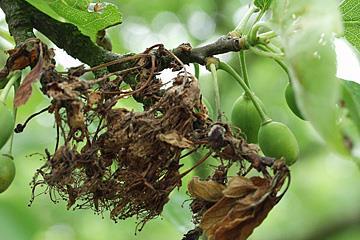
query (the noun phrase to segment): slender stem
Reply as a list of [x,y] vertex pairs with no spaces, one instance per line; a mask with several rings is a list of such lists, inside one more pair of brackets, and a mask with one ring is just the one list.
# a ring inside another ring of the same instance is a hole
[[248,48],[256,54],[260,56],[272,58],[278,60],[282,60],[284,56],[284,54],[275,53],[263,50],[256,47],[249,46],[251,47]]
[[251,6],[245,14],[245,15],[242,19],[238,25],[234,30],[234,32],[239,33],[237,34],[242,35],[244,32],[246,26],[249,20],[253,13],[254,13],[258,10],[257,9],[255,6]]
[[263,22],[256,22],[251,29],[248,38],[250,43],[254,45],[254,44],[257,40],[257,34],[260,28],[265,28],[271,31],[273,31],[272,30],[271,26],[267,23]]
[[215,98],[215,109],[217,114],[217,118],[220,122],[222,116],[221,109],[220,94],[218,82],[217,71],[216,65],[213,63],[210,64],[210,69],[212,76],[214,88]]
[[262,33],[258,35],[259,39],[267,39],[265,40],[271,39],[277,37],[277,36],[276,32],[275,32],[271,30],[272,31],[270,31],[263,33]]
[[20,72],[18,71],[16,72],[14,72],[10,79],[7,83],[3,90],[2,91],[0,95],[0,101],[5,102],[8,94],[11,88],[15,82],[19,77]]
[[261,20],[261,19],[264,15],[266,11],[262,9],[258,15],[254,22],[254,24],[259,23],[257,22]]
[[239,54],[240,65],[241,67],[243,77],[246,85],[251,89],[249,80],[248,75],[247,68],[246,64],[245,53],[244,51],[240,51]]
[[[278,59],[274,59],[286,73],[288,75],[289,81],[290,82],[291,82],[290,79],[291,81],[291,76],[288,68],[284,62],[282,61],[284,60]],[[262,46],[264,45],[259,45],[258,47],[264,50],[273,50],[268,46],[266,45]]]
[[193,64],[194,68],[195,76],[198,80],[199,79],[200,73],[200,68],[198,63],[195,63]]
[[[11,155],[12,155],[13,148],[14,136],[14,132],[13,130],[11,135],[10,142],[9,150],[8,154]],[[17,113],[17,107],[15,107],[15,104],[13,108],[14,122],[16,121]]]
[[261,119],[263,124],[264,124],[271,121],[271,120],[260,106],[259,102],[257,102],[255,95],[245,83],[245,82],[240,76],[231,66],[224,62],[220,62],[219,65],[219,69],[221,69],[225,71],[234,77],[244,90],[246,95],[248,96],[253,103]]
[[185,176],[197,167],[201,165],[203,163],[210,157],[213,152],[211,149],[207,154],[206,154],[193,166],[192,167],[181,174],[180,177],[181,178]]
[[[15,96],[18,89],[20,85],[21,77],[19,76],[16,81],[15,81],[13,85],[14,89],[14,96]],[[15,131],[12,131],[11,140],[10,138],[9,155],[13,156],[12,155],[13,149],[14,135]],[[13,104],[13,108],[14,122],[16,122],[17,112],[18,112],[18,108]],[[25,72],[23,71],[20,73],[22,74]]]
[[288,68],[283,61],[275,59],[274,59],[286,73],[288,75],[289,81],[290,83],[291,76]]

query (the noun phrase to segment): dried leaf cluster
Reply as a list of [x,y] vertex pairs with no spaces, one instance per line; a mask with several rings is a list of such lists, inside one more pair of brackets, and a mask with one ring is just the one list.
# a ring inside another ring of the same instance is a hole
[[[135,216],[139,219],[140,228],[149,220],[160,215],[169,198],[171,191],[181,186],[183,177],[212,156],[219,160],[218,166],[214,167],[214,172],[204,180],[195,178],[187,185],[192,201],[191,207],[194,214],[195,229],[184,236],[184,239],[196,239],[203,233],[210,239],[246,239],[255,227],[259,225],[281,197],[277,195],[290,173],[283,162],[259,155],[257,146],[248,143],[238,134],[234,134],[229,125],[223,122],[214,122],[208,117],[206,107],[202,104],[198,80],[189,73],[179,59],[161,45],[156,45],[139,54],[130,55],[119,60],[87,69],[83,66],[70,69],[66,72],[56,71],[53,51],[36,39],[32,40],[9,52],[10,56],[6,66],[2,72],[4,77],[12,70],[31,66],[32,70],[23,81],[15,98],[15,104],[19,106],[25,103],[31,94],[31,86],[34,81],[40,80],[42,92],[51,99],[51,104],[46,110],[53,115],[57,132],[55,149],[52,153],[46,150],[47,155],[45,164],[37,170],[32,182],[33,197],[38,194],[38,187],[42,186],[42,192],[48,193],[53,201],[66,200],[69,208],[78,209],[90,208],[99,214],[109,210],[111,219],[124,219]],[[182,159],[200,148],[207,149],[207,153],[190,169],[182,171]],[[137,112],[116,106],[124,99],[132,97],[143,105],[144,111]],[[163,58],[172,59],[171,67],[177,74],[174,79],[161,79],[160,74],[163,69],[162,62]],[[85,80],[86,74],[110,67],[116,63],[125,66],[122,71],[104,73]],[[228,169],[234,165],[238,167],[238,174],[232,177],[228,177]],[[249,169],[255,169],[261,176],[246,178]],[[24,126],[19,125],[17,129],[20,133]]]

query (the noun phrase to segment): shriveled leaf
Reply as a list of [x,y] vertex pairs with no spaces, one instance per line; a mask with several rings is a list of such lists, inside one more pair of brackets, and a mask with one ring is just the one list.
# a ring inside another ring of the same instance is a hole
[[191,196],[195,198],[196,198],[210,202],[215,202],[219,200],[223,197],[223,191],[225,188],[225,186],[221,184],[211,180],[205,181],[201,181],[198,177],[194,177],[188,184],[188,190]]
[[[242,240],[247,239],[249,235],[253,232],[254,228],[261,224],[269,212],[277,203],[276,194],[269,194],[275,189],[272,189],[270,180],[257,177],[246,179],[240,176],[238,176],[233,178],[224,191],[234,193],[229,197],[225,196],[205,212],[202,218],[200,226],[203,230],[209,240]],[[245,194],[243,189],[253,189]],[[234,187],[240,192],[236,195]],[[230,190],[229,188],[234,188]]]
[[270,6],[272,2],[272,0],[254,0],[254,5],[264,11],[269,9]]
[[237,198],[242,197],[256,190],[256,188],[250,179],[244,177],[239,176],[231,178],[226,189],[223,192],[226,197],[231,198]]
[[360,2],[357,0],[343,0],[340,6],[343,15],[343,19],[345,30],[345,38],[351,43],[360,51],[360,37],[359,39],[360,33]]
[[37,60],[39,54],[38,41],[37,39],[29,39],[29,40],[23,43],[16,48],[6,51],[9,55],[8,60],[7,58],[6,65],[0,71],[0,80],[5,82],[4,78],[5,79],[11,71],[20,70],[25,68],[29,66],[33,67],[36,64]]
[[165,134],[159,134],[158,136],[159,140],[160,140],[176,147],[183,148],[192,148],[193,144],[192,142],[181,135],[176,131],[175,130]]
[[335,151],[345,156],[349,156],[349,153],[343,143],[340,130],[336,123],[336,105],[339,101],[340,97],[340,83],[336,76],[336,57],[334,45],[334,35],[342,32],[341,19],[337,1],[333,0],[296,0],[292,1],[284,0],[279,0],[274,2],[273,6],[273,24],[281,39],[285,52],[292,78],[296,100],[302,113],[310,122],[327,144]]
[[36,40],[36,42],[33,46],[38,54],[35,59],[31,59],[30,63],[36,62],[36,65],[24,79],[15,95],[14,104],[17,107],[26,103],[31,95],[32,93],[32,85],[35,81],[39,80],[44,70],[51,66],[51,62],[54,54],[52,50],[47,48],[47,46],[42,44],[40,41]]
[[25,78],[16,93],[14,103],[15,106],[18,107],[21,105],[25,104],[31,95],[32,91],[32,83],[39,79],[41,75],[43,66],[43,55],[42,48],[40,45],[40,53],[39,55],[37,64]]
[[95,42],[96,38],[97,32],[118,24],[122,23],[122,15],[116,5],[109,3],[103,2],[93,3],[93,1],[87,0],[25,0],[43,12],[55,19],[62,21],[64,20],[75,25],[79,28],[82,33],[88,36]]

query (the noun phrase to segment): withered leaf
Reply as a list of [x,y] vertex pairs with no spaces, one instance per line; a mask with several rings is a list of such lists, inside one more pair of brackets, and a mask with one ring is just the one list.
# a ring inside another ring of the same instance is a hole
[[[46,45],[43,45],[40,41],[37,45],[39,53],[37,58],[37,62],[35,66],[25,78],[19,88],[15,96],[14,105],[17,107],[26,103],[31,95],[32,93],[32,83],[40,79],[41,75],[44,71],[45,69],[51,65],[51,61],[53,57],[53,53],[52,51],[47,49]],[[34,61],[33,56],[31,56],[32,61]]]
[[253,231],[264,220],[268,213],[277,203],[275,195],[269,194],[272,192],[270,180],[257,177],[253,177],[249,179],[239,176],[236,177],[233,177],[223,192],[224,196],[203,214],[200,225],[209,240],[245,240]]
[[232,177],[229,182],[227,187],[223,192],[226,197],[231,198],[239,198],[243,197],[248,194],[255,191],[256,189],[256,185],[255,187],[253,183],[250,179],[240,176],[235,176],[237,177]]
[[219,200],[223,197],[223,191],[225,188],[225,186],[212,180],[205,181],[201,181],[198,177],[193,177],[193,178],[188,184],[188,190],[191,196],[200,199],[210,202],[215,202]]
[[88,99],[88,105],[89,107],[93,107],[93,105],[95,105],[99,103],[102,97],[100,92],[93,92],[89,94]]
[[28,66],[34,66],[36,63],[39,53],[38,45],[39,41],[38,39],[30,38],[22,44],[16,48],[8,50],[7,53],[11,56],[9,56],[3,69],[0,70],[0,79],[3,79],[8,76],[8,75],[11,71],[24,69]]
[[158,136],[159,140],[167,143],[173,146],[180,148],[192,148],[193,144],[193,142],[192,142],[181,135],[176,131],[174,130],[175,131],[171,131],[165,134],[159,134]]
[[17,107],[21,105],[25,104],[31,95],[32,91],[32,83],[37,80],[38,80],[42,72],[43,64],[43,54],[42,45],[43,44],[39,43],[39,47],[40,53],[38,57],[38,60],[36,65],[31,71],[25,78],[19,88],[15,96],[14,104]]

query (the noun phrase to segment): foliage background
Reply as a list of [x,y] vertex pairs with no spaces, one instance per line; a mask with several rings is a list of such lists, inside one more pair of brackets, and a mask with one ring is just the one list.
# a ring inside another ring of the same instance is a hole
[[[294,132],[300,143],[301,151],[301,158],[292,168],[292,184],[284,198],[274,209],[260,227],[256,229],[250,239],[312,239],[351,240],[360,239],[360,172],[352,162],[341,159],[329,152],[309,124],[298,119],[287,107],[284,96],[287,77],[278,66],[270,60],[248,55],[250,80],[254,90],[268,108],[269,115],[275,120],[286,123]],[[136,219],[115,223],[110,220],[106,212],[103,217],[95,215],[90,211],[66,211],[66,205],[63,201],[55,205],[50,200],[48,195],[39,195],[31,208],[27,207],[31,193],[29,183],[36,169],[42,165],[41,158],[45,148],[52,149],[55,141],[55,131],[53,127],[53,120],[50,115],[43,114],[31,122],[23,133],[15,135],[14,150],[17,172],[14,182],[8,191],[0,195],[0,233],[3,240],[50,240],[65,239],[71,240],[132,239],[145,239],[150,240],[181,239],[182,234],[192,227],[190,222],[191,216],[187,203],[182,204],[189,197],[185,194],[186,183],[180,190],[173,193],[170,203],[166,207],[163,216],[147,224],[143,231],[134,236]],[[123,13],[124,21],[122,25],[112,28],[108,32],[112,41],[115,52],[122,53],[131,51],[139,52],[156,43],[164,43],[167,48],[172,48],[184,42],[189,42],[194,46],[212,41],[235,27],[244,12],[246,1],[232,0],[209,0],[205,1],[177,0],[170,1],[162,0],[145,1],[141,0],[108,1],[117,4]],[[220,86],[222,109],[229,119],[232,104],[241,93],[240,87],[226,74],[220,74]],[[30,114],[47,106],[50,100],[42,96],[38,89],[34,88],[34,93],[27,105],[19,109],[17,122],[23,122]],[[202,68],[200,82],[205,97],[213,104],[212,88],[208,73]],[[0,37],[0,65],[4,65],[7,56],[2,52],[13,46]],[[65,54],[57,50],[58,60],[65,68],[78,64],[74,59],[68,58],[64,59]],[[7,30],[3,15],[1,15],[0,35],[4,36]],[[237,57],[228,54],[221,57],[237,66]],[[139,106],[130,101],[124,102],[127,107],[139,110]],[[191,159],[184,159],[185,169],[191,165]],[[37,34],[46,41],[45,37]]]

